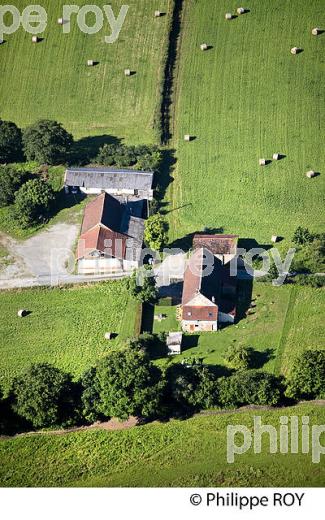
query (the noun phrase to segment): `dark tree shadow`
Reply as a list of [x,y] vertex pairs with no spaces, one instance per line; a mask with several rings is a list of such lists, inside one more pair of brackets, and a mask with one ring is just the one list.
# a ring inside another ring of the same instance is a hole
[[58,214],[62,210],[71,208],[82,202],[86,197],[86,195],[80,192],[77,194],[73,194],[71,193],[67,194],[64,189],[60,189],[62,190],[56,194],[55,201],[49,213],[48,218],[52,218]]
[[250,368],[254,369],[258,369],[263,367],[267,362],[275,358],[274,349],[270,348],[265,349],[267,350],[261,352],[256,350],[254,350],[252,354],[252,358],[250,366]]
[[194,348],[198,346],[199,338],[200,337],[199,335],[191,334],[189,335],[183,335],[182,344],[182,352],[184,352],[190,349]]
[[68,164],[71,165],[83,166],[88,164],[95,159],[99,152],[100,148],[106,144],[121,144],[121,139],[114,136],[106,135],[100,135],[98,136],[91,136],[82,138],[74,143],[73,147],[70,153],[68,160]]
[[168,149],[166,150],[162,150],[162,159],[159,171],[154,177],[154,183],[153,187],[155,191],[155,197],[158,202],[160,210],[167,204],[163,202],[164,197],[165,197],[168,186],[172,183],[174,179],[172,175],[173,173],[176,162],[175,153],[175,149]]
[[244,280],[238,279],[237,295],[237,307],[235,323],[237,323],[246,318],[248,310],[251,308],[251,304],[253,288],[253,278]]
[[144,333],[152,333],[153,329],[154,320],[154,316],[155,306],[151,304],[147,303],[143,303],[143,308],[141,326],[141,334]]

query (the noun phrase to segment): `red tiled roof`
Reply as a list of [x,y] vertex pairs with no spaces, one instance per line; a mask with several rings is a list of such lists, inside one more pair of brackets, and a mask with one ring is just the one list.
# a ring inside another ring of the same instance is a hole
[[183,293],[182,298],[182,305],[184,305],[193,299],[195,295],[199,293],[201,288],[202,275],[203,257],[203,249],[199,249],[193,253],[190,259],[184,275]]
[[121,259],[125,258],[127,236],[110,230],[100,225],[96,226],[80,236],[78,243],[77,259],[89,257],[90,253],[97,251],[104,253],[115,258]]
[[108,194],[103,193],[87,205],[85,209],[81,235],[78,244],[77,258],[80,259],[85,257],[89,257],[92,252],[97,251],[119,259],[125,258],[127,236],[119,232],[122,216],[122,207],[118,200]]
[[193,321],[199,320],[202,321],[216,321],[218,317],[218,305],[212,306],[205,306],[207,307],[199,306],[189,306],[185,305],[182,309],[182,320]]
[[238,235],[222,235],[224,234],[214,235],[196,234],[193,238],[193,245],[194,249],[202,248],[203,247],[207,249],[215,255],[235,254],[236,252],[238,238]]

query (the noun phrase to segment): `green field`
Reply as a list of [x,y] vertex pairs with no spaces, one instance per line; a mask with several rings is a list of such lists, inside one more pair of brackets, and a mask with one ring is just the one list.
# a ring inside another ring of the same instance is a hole
[[[200,487],[261,486],[267,487],[276,486],[289,487],[323,486],[325,478],[325,467],[322,459],[319,464],[312,463],[311,454],[269,454],[268,436],[262,436],[262,454],[254,454],[252,449],[237,457],[232,465],[227,462],[226,455],[227,435],[227,424],[253,426],[253,415],[261,416],[262,424],[274,425],[279,432],[279,416],[310,416],[310,426],[324,424],[325,407],[306,405],[282,410],[231,413],[215,416],[196,417],[185,421],[172,421],[166,424],[153,424],[122,431],[109,432],[95,430],[64,435],[40,435],[0,441],[0,486],[83,487],[150,487]],[[324,446],[324,433],[321,440]]]
[[[182,355],[160,361],[162,364],[179,361],[184,358],[188,359],[199,358],[205,363],[216,365],[225,365],[224,356],[229,346],[234,345],[250,346],[257,352],[256,359],[256,367],[275,373],[287,373],[297,355],[307,349],[325,348],[325,331],[320,317],[325,313],[325,290],[285,285],[281,287],[275,287],[269,284],[257,283],[254,287],[252,295],[252,302],[256,305],[247,316],[237,324],[228,326],[215,333],[204,333],[184,336]],[[168,318],[160,322],[155,320],[153,328],[154,333],[180,330],[180,324],[176,319],[176,307],[157,307],[154,314],[165,314]]]
[[[154,19],[155,5],[149,0],[128,0],[129,10],[117,41],[112,44],[105,43],[103,38],[111,33],[106,17],[103,29],[96,34],[90,35],[80,32],[76,22],[76,15],[72,15],[71,34],[63,34],[62,27],[57,24],[57,19],[62,16],[62,6],[68,4],[63,0],[41,0],[37,3],[44,7],[48,14],[48,24],[43,36],[44,40],[37,44],[32,44],[30,35],[21,28],[15,33],[4,37],[6,43],[0,48],[0,118],[12,120],[23,127],[41,118],[57,119],[77,138],[85,138],[89,136],[112,136],[134,144],[156,142],[157,132],[157,123],[155,119],[160,103],[160,86],[162,79],[170,16]],[[170,15],[171,0],[159,0],[159,9]],[[115,0],[110,3],[116,17],[124,2]],[[14,5],[22,11],[29,3],[24,0],[15,0]],[[98,65],[92,68],[86,66],[88,58],[98,61]],[[126,67],[136,72],[132,77],[124,77]],[[91,14],[86,22],[92,26],[96,20]],[[104,3],[97,0],[90,3],[100,6]],[[82,6],[86,3],[79,0],[73,3]]]
[[[66,288],[34,289],[0,292],[0,385],[7,390],[13,377],[18,374],[32,363],[47,362],[70,372],[77,377],[85,370],[94,365],[99,357],[135,334],[136,318],[138,308],[136,303],[130,299],[124,281],[116,281],[94,285]],[[27,309],[31,314],[22,319],[16,317],[19,309]],[[116,334],[115,339],[108,341],[103,338],[106,331]]]
[[[225,12],[234,12],[239,3],[229,1],[207,2],[203,0],[185,0],[184,5],[182,36],[178,66],[173,146],[176,150],[177,162],[167,199],[174,211],[170,213],[171,239],[181,238],[203,228],[223,228],[226,233],[233,232],[244,238],[252,238],[263,244],[269,244],[272,233],[290,240],[297,225],[307,226],[314,232],[320,232],[324,226],[324,202],[325,158],[323,145],[325,122],[325,92],[322,86],[325,67],[325,33],[316,37],[311,34],[312,27],[325,27],[325,14],[322,0],[253,0],[248,4],[249,12],[230,21],[225,20]],[[258,165],[259,158],[271,159],[275,151],[287,156],[264,167]],[[321,174],[310,181],[304,175],[310,168]],[[303,52],[294,56],[289,51],[294,46],[303,48]],[[199,47],[203,41],[213,47],[204,53]],[[189,143],[183,140],[185,133],[197,137]]]

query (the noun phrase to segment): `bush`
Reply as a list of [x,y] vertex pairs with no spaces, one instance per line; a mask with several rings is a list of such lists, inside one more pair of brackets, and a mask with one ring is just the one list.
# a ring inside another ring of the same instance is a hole
[[65,162],[67,158],[69,150],[73,144],[73,137],[65,130],[61,124],[55,121],[47,120],[40,120],[23,131],[23,140],[24,150],[27,160],[33,161],[34,160],[42,164],[56,165]]
[[226,362],[231,368],[238,369],[246,369],[250,368],[252,363],[254,351],[251,347],[247,347],[240,345],[231,345],[228,349],[226,353],[224,358]]
[[289,397],[296,399],[325,399],[325,350],[314,350],[312,351],[307,351],[300,355],[295,361],[288,377],[286,395]]
[[221,407],[232,408],[244,405],[254,404],[255,405],[276,405],[279,401],[281,396],[280,381],[274,375],[254,370],[239,372],[229,377],[223,377],[218,380],[219,400]]
[[21,130],[17,127],[15,123],[8,121],[2,121],[0,118],[0,163],[9,163],[21,160],[23,155],[22,150],[22,134]]
[[307,228],[303,228],[299,226],[294,233],[292,241],[297,245],[303,245],[307,243],[309,243],[313,241],[313,236],[309,231]]
[[52,203],[55,199],[55,195],[53,190],[49,184],[41,179],[34,179],[36,180],[31,180],[22,185],[18,192],[16,192],[15,199],[15,217],[21,227],[25,228],[36,223],[41,219],[43,219],[48,216]]
[[145,227],[144,238],[147,246],[153,250],[160,251],[167,242],[167,224],[161,214],[157,213],[148,218],[145,223]]
[[73,416],[74,410],[72,383],[70,375],[48,364],[34,364],[29,368],[19,377],[14,379],[12,386],[11,394],[13,399],[13,408],[18,414],[27,420],[36,428],[41,428],[54,426],[63,424],[68,418]]
[[14,201],[16,191],[19,189],[26,179],[28,174],[16,170],[10,166],[2,166],[0,169],[0,207],[3,207],[12,204]]
[[157,299],[158,293],[158,289],[156,285],[156,280],[153,272],[151,268],[147,267],[137,272],[134,272],[128,280],[128,289],[132,296],[137,300],[141,302],[154,303]]
[[102,415],[100,411],[100,391],[96,368],[93,367],[84,373],[81,379],[82,394],[81,396],[82,414],[85,419],[89,422],[94,422],[102,418]]
[[161,160],[161,153],[158,147],[154,146],[148,146],[144,145],[135,147],[133,146],[128,146],[120,144],[106,144],[100,149],[95,162],[103,166],[130,167],[136,166],[137,169],[149,171],[154,171],[159,168]]
[[153,417],[160,413],[161,408],[162,394],[165,384],[160,370],[152,364],[144,352],[130,348],[124,348],[123,350],[113,351],[106,357],[100,361],[97,367],[97,373],[100,402],[100,410],[103,415],[107,417],[116,417],[121,420],[125,420],[132,415],[148,418]]

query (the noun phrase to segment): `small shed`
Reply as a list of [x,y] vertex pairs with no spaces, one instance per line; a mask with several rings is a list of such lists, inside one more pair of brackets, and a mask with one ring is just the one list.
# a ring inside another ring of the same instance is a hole
[[298,47],[294,47],[292,48],[291,49],[291,54],[295,55],[299,53],[300,49]]
[[200,45],[200,49],[203,51],[206,51],[208,49],[208,45],[205,43],[204,43]]
[[308,178],[312,178],[316,176],[316,172],[312,170],[311,170],[307,172],[306,175]]
[[64,22],[63,18],[58,18],[57,22],[59,25],[63,25],[64,23]]
[[89,66],[90,67],[95,65],[95,64],[94,60],[87,60],[87,66]]
[[168,355],[174,355],[181,354],[182,338],[182,332],[169,332],[168,336],[166,340],[166,344],[168,349]]
[[191,140],[191,135],[187,134],[185,135],[184,136],[184,141],[190,142]]
[[321,29],[316,27],[317,28],[313,28],[312,31],[312,35],[317,35],[321,33]]
[[272,235],[271,239],[272,243],[274,243],[278,242],[279,238],[277,235]]
[[225,16],[226,21],[227,20],[231,20],[232,18],[232,14],[230,13],[226,13]]
[[272,157],[274,161],[275,160],[276,161],[280,159],[280,154],[278,153],[274,153]]
[[260,158],[259,161],[259,165],[261,166],[265,166],[266,164],[266,159],[262,158]]
[[38,41],[38,36],[34,35],[33,37],[32,35],[32,43],[38,43],[39,39]]
[[245,13],[245,9],[246,8],[241,7],[237,8],[237,14],[240,15],[241,15]]
[[125,76],[131,76],[131,70],[129,69],[125,69],[124,72]]

